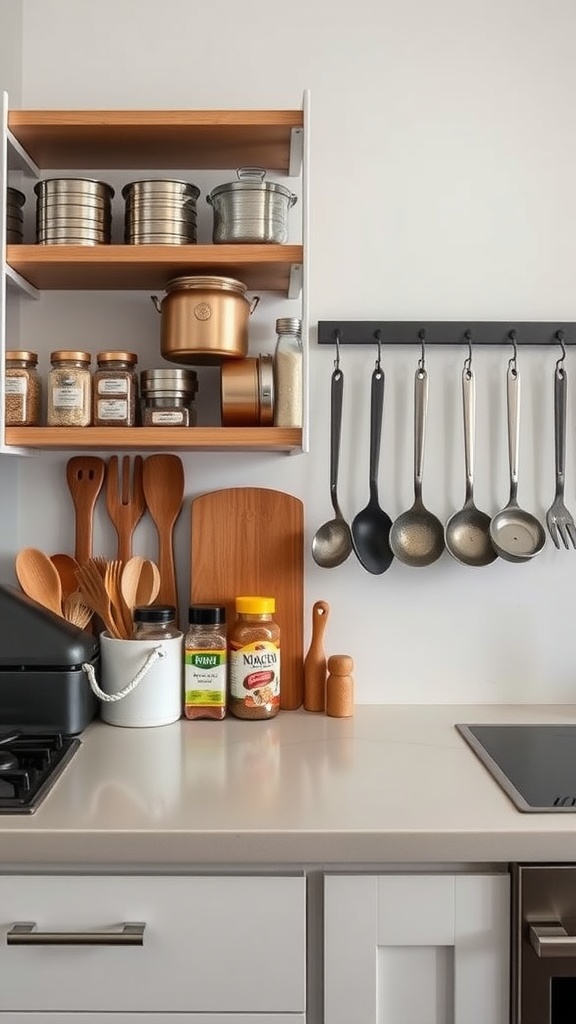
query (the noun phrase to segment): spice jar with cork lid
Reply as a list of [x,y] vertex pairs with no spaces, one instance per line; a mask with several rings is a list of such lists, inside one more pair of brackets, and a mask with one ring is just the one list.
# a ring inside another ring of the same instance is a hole
[[91,355],[87,351],[57,350],[50,354],[51,367],[48,378],[47,422],[49,426],[87,426],[91,424],[92,410],[92,396]]
[[36,426],[40,424],[41,410],[41,382],[37,369],[38,356],[35,352],[22,350],[8,350],[5,354],[5,421],[7,426]]
[[341,718],[353,716],[354,706],[354,682],[351,674],[354,667],[352,657],[345,655],[333,655],[328,658],[327,667],[329,672],[326,684],[326,712],[328,716]]
[[267,719],[276,715],[280,708],[280,628],[273,618],[275,610],[275,598],[251,596],[236,597],[235,604],[237,619],[231,626],[228,639],[229,659],[229,709],[236,717],[244,719]]

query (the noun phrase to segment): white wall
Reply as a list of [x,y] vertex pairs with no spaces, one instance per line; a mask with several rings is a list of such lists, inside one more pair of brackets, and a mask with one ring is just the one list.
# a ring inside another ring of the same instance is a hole
[[[306,515],[306,612],[320,596],[332,604],[326,637],[328,651],[353,655],[359,702],[571,701],[576,694],[574,621],[576,553],[548,548],[530,564],[514,565],[500,561],[483,570],[464,568],[446,554],[429,569],[410,569],[396,562],[382,577],[369,576],[353,556],[339,569],[321,570],[308,554],[315,528],[331,514],[328,485],[328,390],[334,352],[316,346],[315,325],[319,319],[576,319],[573,255],[576,206],[575,64],[573,57],[576,11],[572,0],[358,0],[353,4],[305,0],[279,5],[252,0],[205,5],[182,0],[99,0],[23,0],[23,105],[27,107],[299,107],[304,88],[311,89],[311,454],[304,456],[184,454],[188,497],[212,488],[243,483],[281,487],[304,498]],[[49,293],[23,309],[23,343],[49,351],[53,344],[85,343],[93,349],[124,340],[155,352],[158,326],[147,295],[90,296]],[[443,348],[428,351],[430,399],[423,500],[444,520],[465,500],[459,383],[465,351]],[[552,389],[555,349],[519,350],[523,383],[519,502],[543,518],[554,492]],[[385,349],[386,399],[380,482],[382,504],[393,518],[412,502],[412,381],[419,351]],[[478,392],[476,502],[492,514],[508,500],[508,472],[505,427],[505,373],[509,351],[474,351]],[[22,462],[20,546],[34,542],[49,550],[69,550],[73,517],[64,483],[65,452]],[[349,519],[367,502],[367,447],[369,382],[374,352],[346,347],[342,354],[346,381],[340,499]],[[575,384],[569,395],[567,503],[576,508]],[[267,298],[254,329],[254,345],[273,345],[273,319],[287,304]],[[187,510],[177,526],[182,592],[187,591],[189,518]],[[112,538],[103,514],[95,538],[103,554]],[[573,352],[568,352],[568,375],[576,380]],[[138,542],[144,549],[153,540],[143,531]],[[37,524],[38,498],[42,501],[42,526]]]

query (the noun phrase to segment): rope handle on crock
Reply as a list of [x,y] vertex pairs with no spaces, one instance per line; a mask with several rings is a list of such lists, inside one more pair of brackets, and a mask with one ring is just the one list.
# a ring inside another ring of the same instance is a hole
[[82,667],[88,677],[90,686],[95,695],[105,702],[115,702],[122,699],[135,689],[147,673],[156,660],[166,658],[166,652],[161,643],[151,650],[144,664],[129,684],[120,691],[113,694],[109,694],[102,690],[97,683],[94,668],[90,663],[83,663]]

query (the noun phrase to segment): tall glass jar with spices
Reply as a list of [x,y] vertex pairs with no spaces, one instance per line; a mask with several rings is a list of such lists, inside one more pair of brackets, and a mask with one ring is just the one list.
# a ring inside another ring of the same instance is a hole
[[189,609],[189,627],[185,639],[185,661],[184,678],[185,698],[184,711],[186,719],[224,719],[226,712],[227,684],[227,657],[226,612],[225,606],[204,605],[191,605]]
[[136,370],[137,357],[135,353],[123,351],[104,351],[97,354],[97,367],[93,379],[93,422],[95,426],[135,426],[138,404],[138,378]]
[[275,610],[275,598],[251,596],[236,597],[235,605],[237,617],[230,629],[228,642],[229,658],[229,709],[236,717],[244,719],[267,719],[276,715],[280,708],[280,628],[273,618]]
[[87,426],[91,424],[92,412],[92,395],[91,354],[83,351],[55,350],[50,355],[51,367],[48,378],[47,422],[49,426]]
[[277,340],[274,359],[275,400],[274,425],[284,427],[302,427],[303,381],[302,321],[298,318],[287,317],[276,319]]
[[38,356],[35,352],[23,350],[8,350],[5,354],[5,421],[7,426],[36,426],[40,424],[41,412],[41,381],[37,369]]

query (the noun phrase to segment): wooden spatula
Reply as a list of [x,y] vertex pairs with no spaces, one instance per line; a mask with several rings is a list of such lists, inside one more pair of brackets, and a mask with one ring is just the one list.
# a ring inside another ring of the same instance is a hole
[[103,459],[93,456],[77,456],[68,460],[66,470],[66,477],[75,510],[75,557],[80,566],[85,564],[92,555],[93,514],[96,501],[104,482],[106,466]]
[[185,483],[183,466],[179,457],[171,454],[155,454],[144,459],[143,474],[143,485],[146,504],[157,529],[159,554],[158,565],[160,572],[160,588],[157,597],[157,603],[171,604],[178,608],[176,580],[173,546],[173,529],[182,507]]
[[135,456],[133,463],[132,482],[130,478],[131,461],[129,455],[123,456],[121,486],[119,486],[119,461],[117,455],[113,455],[108,462],[106,477],[106,503],[109,516],[115,528],[118,539],[117,559],[125,565],[132,556],[132,539],[134,531],[146,508],[143,486],[143,458],[139,455]]

